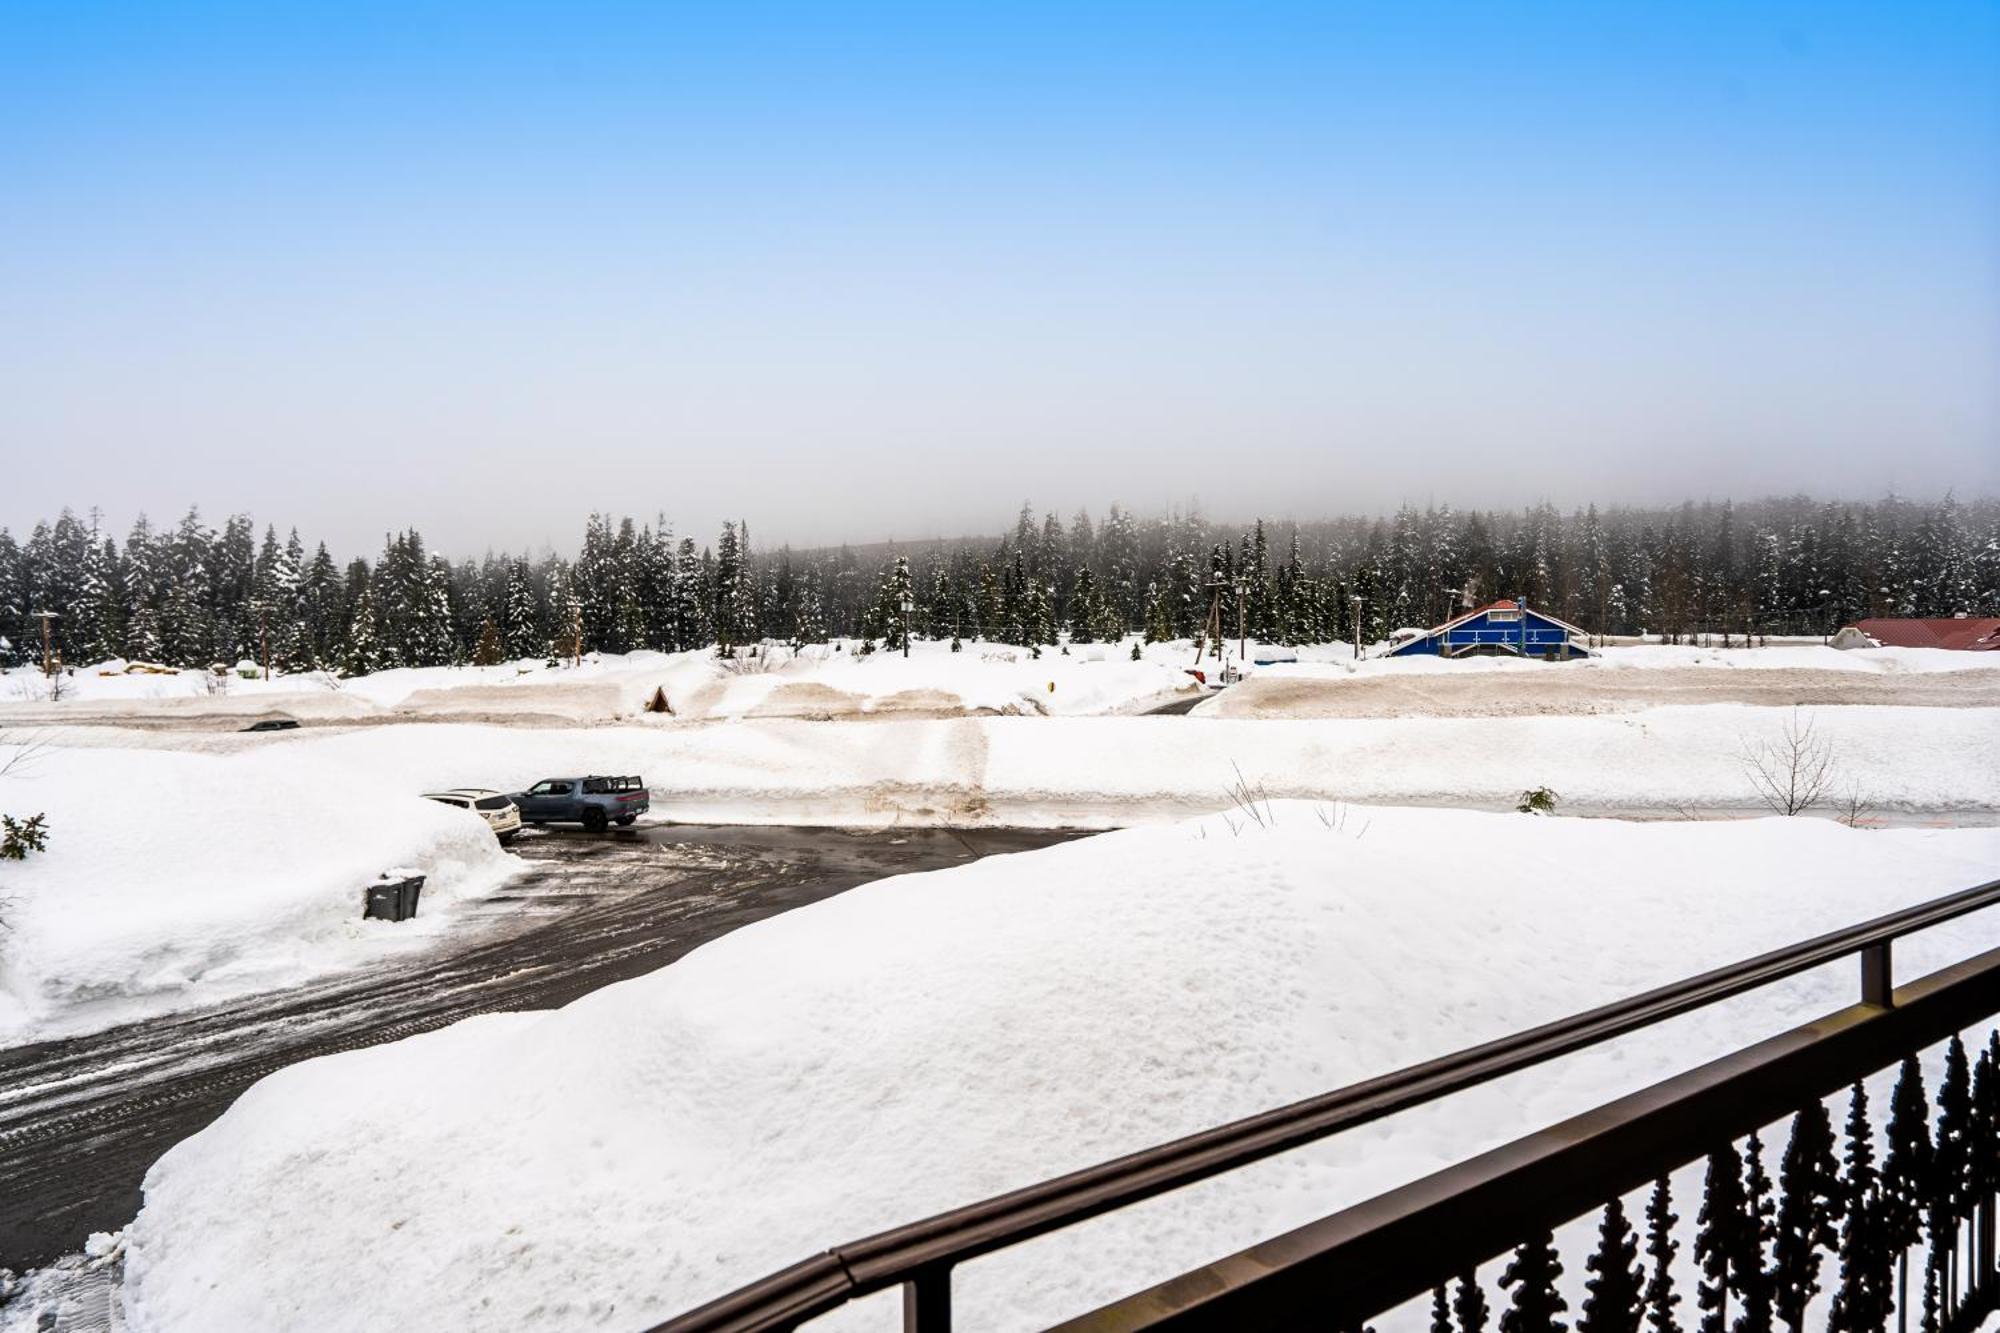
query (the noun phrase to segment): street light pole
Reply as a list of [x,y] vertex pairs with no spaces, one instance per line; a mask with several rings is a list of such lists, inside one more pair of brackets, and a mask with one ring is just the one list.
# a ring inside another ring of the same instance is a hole
[[903,618],[903,656],[907,659],[910,655],[911,625],[914,606],[913,598],[909,594],[905,594],[902,598],[900,606]]
[[1351,594],[1350,599],[1353,610],[1354,650],[1354,658],[1357,663],[1361,656],[1361,637],[1362,633],[1361,618],[1361,610],[1364,599],[1358,594]]

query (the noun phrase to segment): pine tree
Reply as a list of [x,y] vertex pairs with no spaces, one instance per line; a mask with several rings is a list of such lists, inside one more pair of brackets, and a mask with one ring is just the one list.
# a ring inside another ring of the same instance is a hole
[[1569,1307],[1555,1285],[1563,1270],[1549,1233],[1544,1233],[1521,1244],[1500,1279],[1501,1288],[1512,1289],[1512,1299],[1500,1322],[1501,1333],[1559,1333],[1568,1326],[1556,1316]]
[[1637,1241],[1619,1199],[1615,1197],[1606,1206],[1601,1223],[1598,1248],[1585,1263],[1591,1276],[1586,1283],[1587,1293],[1578,1323],[1578,1333],[1638,1333],[1642,1320],[1642,1286],[1644,1274],[1637,1262]]
[[884,651],[902,652],[906,650],[909,640],[904,604],[914,602],[914,585],[908,557],[900,555],[883,568],[871,625],[869,638],[882,638]]
[[1095,576],[1091,570],[1084,568],[1076,574],[1069,605],[1069,638],[1072,643],[1085,644],[1094,642],[1097,624],[1102,614]]
[[474,665],[489,666],[497,664],[504,659],[504,651],[497,625],[490,618],[483,623],[471,660]]
[[1672,1231],[1681,1219],[1672,1209],[1671,1188],[1667,1178],[1663,1176],[1656,1182],[1646,1208],[1647,1240],[1646,1251],[1651,1264],[1644,1295],[1647,1312],[1647,1324],[1652,1333],[1682,1333],[1674,1308],[1682,1299],[1675,1289],[1672,1267],[1679,1248]]
[[345,673],[350,676],[363,675],[380,669],[381,652],[373,589],[370,580],[363,578],[359,586],[345,636],[346,646],[342,665]]

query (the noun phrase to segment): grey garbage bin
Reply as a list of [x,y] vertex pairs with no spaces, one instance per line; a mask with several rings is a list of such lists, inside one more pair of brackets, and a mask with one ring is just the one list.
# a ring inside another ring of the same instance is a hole
[[414,917],[417,913],[418,901],[425,879],[422,874],[394,879],[383,879],[367,886],[364,892],[364,919],[378,919],[400,921]]

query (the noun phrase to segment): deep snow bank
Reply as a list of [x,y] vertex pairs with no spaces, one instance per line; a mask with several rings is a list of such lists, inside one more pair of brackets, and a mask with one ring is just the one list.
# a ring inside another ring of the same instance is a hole
[[[603,990],[554,1013],[487,1016],[412,1040],[296,1065],[257,1084],[214,1126],[170,1151],[147,1176],[145,1207],[129,1233],[126,1309],[138,1330],[639,1328],[833,1243],[1438,1054],[1989,877],[2000,858],[2000,830],[1862,832],[1811,820],[1649,825],[1421,810],[1326,810],[1279,804],[1275,829],[1232,833],[1221,819],[1139,830],[877,884],[736,932],[653,974]],[[1034,1327],[1337,1207],[1852,998],[1852,966],[1840,964],[1602,1052],[1593,1052],[972,1266],[954,1278],[969,1327]],[[1993,926],[1973,918],[1898,947],[1905,976],[1990,943]],[[833,1322],[893,1328],[896,1309],[880,1303]],[[1440,851],[1476,845],[1485,872],[1470,880]]]
[[[48,814],[50,849],[21,863],[0,863],[0,1045],[291,982],[413,942],[439,929],[455,901],[491,891],[516,865],[474,815],[418,799],[408,783],[361,782],[277,748],[223,758],[185,752],[39,748],[0,781],[0,810]],[[417,866],[429,875],[417,920],[395,924],[359,921],[361,886],[389,867]],[[0,761],[22,748],[0,744]]]
[[67,717],[164,722],[224,722],[282,712],[309,721],[359,721],[407,718],[490,718],[548,723],[595,723],[640,716],[657,693],[665,697],[674,719],[699,720],[743,717],[856,718],[883,716],[1072,715],[1129,711],[1197,688],[1181,669],[1192,656],[1158,644],[1133,661],[1124,645],[1078,645],[1066,652],[1047,648],[1038,659],[1029,650],[977,642],[954,654],[946,643],[919,642],[908,659],[896,653],[860,654],[847,642],[794,651],[782,645],[760,645],[757,656],[721,662],[713,652],[589,654],[576,666],[530,659],[493,665],[392,669],[342,680],[320,672],[251,680],[196,671],[127,674],[123,661],[102,663],[63,677],[63,699],[51,702],[42,676],[28,667],[0,674],[0,725],[15,717],[46,723]]

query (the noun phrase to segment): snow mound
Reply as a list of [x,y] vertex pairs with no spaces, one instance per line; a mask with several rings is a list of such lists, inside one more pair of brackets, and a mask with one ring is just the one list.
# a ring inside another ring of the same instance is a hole
[[[453,904],[495,888],[516,867],[477,816],[421,799],[406,786],[357,781],[343,770],[299,761],[295,750],[279,747],[222,758],[188,752],[36,748],[0,782],[0,809],[48,814],[49,850],[0,869],[0,1041],[13,1042],[286,984],[441,930]],[[427,875],[418,918],[402,924],[360,920],[362,887],[390,866],[413,865]],[[0,764],[23,747],[0,744]]]
[[[559,1011],[488,1016],[397,1043],[295,1065],[257,1084],[211,1127],[174,1148],[148,1173],[144,1208],[129,1232],[124,1305],[135,1330],[640,1328],[838,1242],[1502,1034],[1986,878],[2000,855],[2000,830],[1860,832],[1813,820],[1660,825],[1279,803],[1259,812],[1134,831],[874,884],[736,932],[653,974],[601,990]],[[1472,1095],[1438,1115],[1420,1111],[969,1267],[955,1281],[968,1327],[1039,1327],[1852,998],[1852,968],[1844,964]],[[1898,948],[1909,973],[1965,951],[1991,927],[1967,921]],[[877,1301],[828,1323],[893,1328],[895,1307]],[[1441,849],[1476,846],[1484,873],[1472,879]]]

